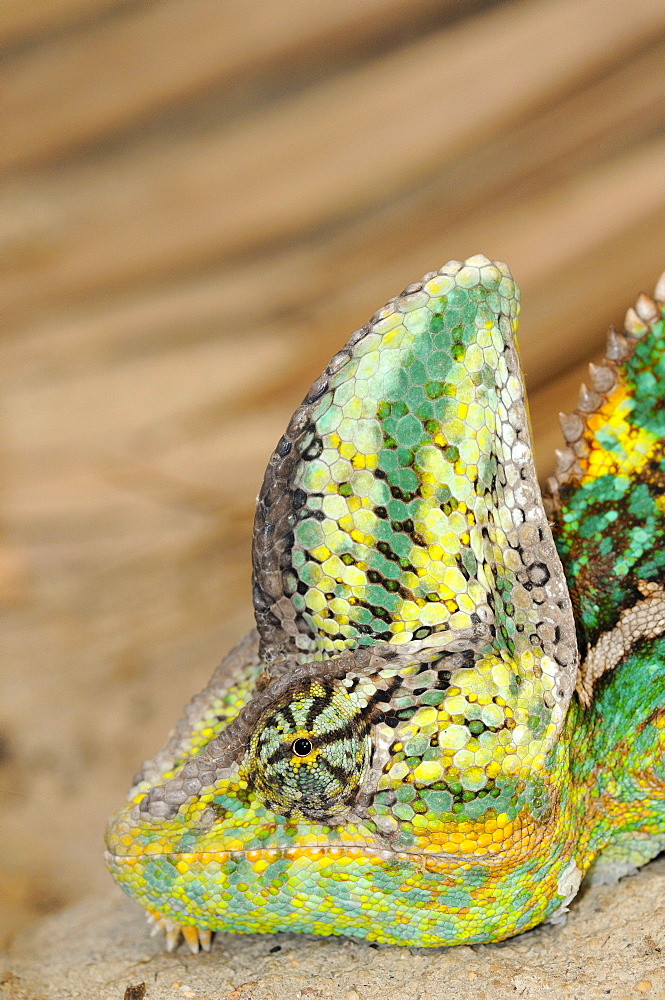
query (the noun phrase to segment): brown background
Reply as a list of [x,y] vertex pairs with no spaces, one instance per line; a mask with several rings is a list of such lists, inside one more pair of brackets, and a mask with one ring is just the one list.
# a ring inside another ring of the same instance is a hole
[[4,422],[0,578],[4,616],[0,703],[0,911],[3,931],[107,884],[100,858],[103,818],[121,801],[137,763],[160,745],[185,700],[206,681],[221,654],[250,625],[249,548],[253,502],[266,460],[289,414],[332,353],[391,295],[448,259],[480,252],[509,262],[524,294],[521,338],[541,471],[548,473],[559,437],[555,413],[573,406],[585,363],[601,351],[606,325],[619,320],[640,289],[650,291],[664,262],[665,184],[665,4],[660,0],[141,0],[4,0],[0,14],[4,105],[0,165],[4,173],[1,292],[7,332],[0,349]]

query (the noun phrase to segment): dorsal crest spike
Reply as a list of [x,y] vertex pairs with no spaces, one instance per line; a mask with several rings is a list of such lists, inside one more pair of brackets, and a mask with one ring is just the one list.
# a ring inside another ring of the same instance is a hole
[[611,326],[608,332],[607,339],[606,356],[609,361],[618,361],[623,359],[630,354],[630,347],[625,337],[617,331],[615,327]]
[[665,302],[665,271],[663,271],[658,280],[655,287],[654,292],[654,298],[656,302],[661,304]]
[[636,312],[642,321],[649,324],[657,320],[659,314],[657,305],[655,301],[642,292],[638,297],[635,308]]
[[614,371],[611,366],[606,364],[598,365],[590,363],[589,367],[590,379],[593,387],[596,392],[603,394],[607,394],[614,386],[616,379]]
[[624,326],[626,334],[635,340],[640,339],[646,334],[649,328],[648,324],[641,319],[634,307],[631,307],[627,310],[624,322]]

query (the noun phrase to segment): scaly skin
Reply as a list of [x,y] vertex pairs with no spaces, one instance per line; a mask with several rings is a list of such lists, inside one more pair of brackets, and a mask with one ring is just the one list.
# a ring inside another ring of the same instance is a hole
[[506,266],[479,256],[448,264],[393,300],[337,354],[294,415],[270,462],[258,502],[254,542],[254,593],[257,627],[223,662],[205,691],[191,702],[163,751],[142,767],[126,805],[108,823],[107,864],[122,888],[143,905],[174,947],[182,930],[191,949],[210,946],[210,931],[267,932],[284,930],[347,935],[398,944],[429,946],[499,940],[564,913],[590,865],[599,877],[617,878],[665,848],[665,550],[662,546],[665,469],[665,348],[661,305],[641,295],[624,335],[610,334],[607,361],[591,372],[593,390],[582,389],[579,410],[562,421],[568,443],[549,486],[548,518],[535,477],[520,368],[514,341],[519,296]]

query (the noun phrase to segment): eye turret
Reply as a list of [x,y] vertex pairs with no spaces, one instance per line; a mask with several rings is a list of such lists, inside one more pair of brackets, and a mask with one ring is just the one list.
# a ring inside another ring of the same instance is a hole
[[259,723],[251,740],[246,770],[248,778],[267,806],[279,814],[295,818],[325,819],[346,809],[354,800],[367,764],[369,744],[365,720],[342,685],[316,679],[307,681],[293,692],[285,702],[269,711]]

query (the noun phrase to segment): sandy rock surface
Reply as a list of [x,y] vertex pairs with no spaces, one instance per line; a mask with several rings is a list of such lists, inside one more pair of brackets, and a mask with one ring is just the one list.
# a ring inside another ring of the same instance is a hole
[[502,944],[427,950],[371,945],[346,939],[325,939],[296,935],[217,935],[211,953],[192,956],[182,944],[174,955],[164,954],[161,939],[149,937],[141,910],[116,892],[86,901],[41,922],[17,940],[11,950],[0,957],[0,998],[15,1000],[276,1000],[475,1000],[590,1000],[594,998],[665,1000],[665,857],[615,887],[589,887],[575,903],[564,927],[545,926]]

